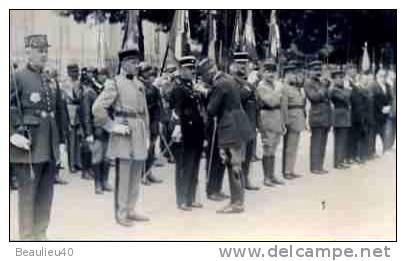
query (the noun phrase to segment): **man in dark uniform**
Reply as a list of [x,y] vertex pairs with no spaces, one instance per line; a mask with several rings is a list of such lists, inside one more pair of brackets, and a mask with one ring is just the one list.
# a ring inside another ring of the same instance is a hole
[[201,203],[196,202],[196,191],[198,183],[198,179],[201,155],[202,155],[205,132],[204,120],[202,116],[202,111],[204,103],[204,97],[193,88],[194,70],[196,59],[190,56],[186,56],[181,58],[179,62],[181,66],[175,77],[175,86],[171,95],[171,104],[173,109],[179,120],[179,127],[173,131],[179,134],[173,134],[180,142],[175,152],[176,168],[176,183],[177,205],[180,210],[189,211],[193,208],[199,208],[203,207]]
[[367,120],[368,104],[368,98],[367,79],[366,75],[362,74],[358,80],[354,81],[350,78],[348,83],[352,85],[351,100],[351,114],[352,124],[349,137],[348,138],[348,144],[352,144],[352,148],[348,148],[347,149],[349,155],[347,157],[352,161],[359,164],[363,164],[367,160],[368,152],[368,124]]
[[[247,65],[249,61],[249,57],[248,53],[244,52],[234,53],[234,63],[230,65],[230,73],[235,79],[238,84],[239,90],[240,88],[241,101],[243,108],[249,119],[249,122],[253,130],[256,130],[257,120],[257,105],[255,91],[255,86],[247,82]],[[244,183],[245,189],[250,190],[258,190],[259,187],[253,185],[249,174],[250,174],[251,161],[253,160],[256,153],[256,136],[252,141],[245,143],[245,157],[242,164],[242,171],[244,179]]]
[[160,132],[160,121],[162,106],[162,101],[159,89],[153,85],[153,82],[155,77],[152,66],[145,62],[141,62],[139,66],[138,79],[143,82],[146,87],[146,97],[149,115],[150,123],[150,142],[148,150],[148,157],[146,161],[145,171],[143,181],[143,185],[149,185],[152,183],[161,183],[162,180],[153,175],[152,168],[154,163],[156,159],[155,149],[156,145]]
[[57,94],[55,89],[51,88],[50,81],[42,71],[48,59],[48,43],[46,35],[30,35],[25,38],[25,45],[28,56],[28,63],[26,68],[22,69],[15,74],[11,90],[16,98],[11,102],[10,115],[10,160],[17,175],[19,190],[18,210],[19,214],[19,232],[21,240],[45,240],[47,230],[50,220],[56,165],[59,158],[59,152],[61,140],[65,135],[62,120],[55,117],[63,109],[61,101],[57,101]]
[[217,130],[218,140],[218,146],[221,148],[220,155],[224,158],[228,171],[231,195],[231,203],[217,212],[219,213],[240,213],[244,211],[244,188],[243,184],[244,180],[242,174],[241,165],[244,158],[243,151],[243,146],[248,142],[253,140],[255,136],[255,132],[251,127],[249,120],[242,108],[241,102],[240,91],[237,86],[238,86],[233,77],[217,70],[216,64],[208,59],[203,59],[199,64],[199,72],[203,81],[213,88],[213,92],[210,97],[208,105],[208,113],[210,117],[217,118],[213,120],[218,120],[218,126]]
[[349,130],[351,126],[351,89],[348,87],[344,87],[344,73],[341,69],[337,69],[331,73],[334,82],[334,86],[331,90],[331,100],[334,106],[333,118],[334,134],[334,167],[338,169],[345,169],[350,167],[344,162],[347,151],[347,142]]
[[309,116],[309,124],[311,128],[310,162],[310,169],[313,174],[324,174],[328,172],[323,168],[326,148],[328,135],[332,122],[332,112],[331,103],[328,90],[330,85],[330,80],[326,77],[321,77],[321,61],[313,61],[308,65],[310,76],[305,82],[304,89],[307,97],[311,104]]
[[81,131],[80,124],[80,120],[78,115],[79,95],[80,86],[79,73],[79,66],[76,64],[69,64],[67,67],[67,73],[69,78],[62,83],[62,88],[64,95],[64,99],[66,103],[67,108],[69,117],[69,126],[68,131],[69,133],[67,141],[67,149],[69,169],[71,173],[75,173],[76,171],[81,169],[80,148]]
[[390,88],[385,81],[386,71],[383,69],[379,69],[376,75],[376,80],[372,83],[371,89],[373,93],[374,101],[374,109],[376,122],[375,135],[374,137],[375,141],[378,134],[381,138],[383,146],[383,154],[389,149],[390,145],[390,135],[388,131],[387,132],[390,122],[390,116],[392,101],[393,97]]
[[[91,168],[94,175],[95,187],[95,194],[103,194],[103,191],[112,191],[112,187],[108,184],[109,170],[110,162],[106,156],[109,136],[108,132],[102,128],[102,126],[95,124],[92,111],[92,107],[98,95],[103,89],[103,83],[95,82],[97,80],[90,78],[92,76],[89,75],[88,83],[82,85],[82,94],[81,105],[83,117],[83,129],[85,136],[85,142],[87,142],[91,153]],[[94,75],[94,79],[98,76]]]
[[283,99],[282,104],[287,107],[283,111],[287,112],[286,113],[285,117],[286,131],[283,142],[283,165],[282,163],[283,177],[286,179],[292,179],[301,177],[301,175],[295,173],[295,167],[301,132],[305,129],[305,97],[302,92],[303,82],[303,77],[301,65],[298,61],[291,61],[284,67],[285,81],[284,86],[282,91],[283,95]]

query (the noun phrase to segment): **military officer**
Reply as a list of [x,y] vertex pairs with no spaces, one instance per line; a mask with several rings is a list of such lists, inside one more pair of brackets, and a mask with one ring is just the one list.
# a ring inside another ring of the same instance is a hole
[[331,90],[331,100],[334,106],[333,115],[334,137],[334,167],[338,169],[345,169],[350,167],[344,162],[347,151],[347,142],[349,130],[351,126],[351,91],[348,87],[344,87],[344,73],[341,69],[337,69],[331,73],[334,82],[334,86]]
[[72,174],[81,168],[80,149],[80,141],[81,137],[80,132],[80,120],[78,115],[79,95],[80,84],[79,75],[79,66],[76,64],[68,64],[67,69],[68,79],[62,82],[62,87],[67,108],[69,116],[69,133],[67,141],[68,149],[68,159],[69,169]]
[[[140,194],[141,181],[147,155],[147,149],[149,145],[149,118],[145,95],[145,86],[136,77],[140,54],[138,50],[132,49],[119,52],[119,59],[121,67],[121,72],[112,80],[107,81],[104,89],[93,104],[92,110],[96,124],[101,124],[110,134],[107,151],[107,155],[116,162],[115,215],[117,223],[123,226],[132,226],[134,221],[149,221],[147,217],[141,214],[137,205]],[[114,119],[111,118],[109,112],[114,115]]]
[[[256,131],[257,115],[257,106],[255,92],[255,86],[247,82],[247,67],[249,60],[249,56],[247,52],[235,52],[234,55],[234,62],[230,66],[230,73],[235,79],[238,84],[240,91],[241,101],[243,108],[249,119],[250,124],[252,129]],[[257,190],[260,188],[252,184],[250,173],[251,162],[254,158],[256,149],[256,137],[251,141],[246,143],[244,148],[245,152],[245,157],[242,164],[242,171],[244,179],[244,183],[245,189],[250,190]]]
[[296,61],[290,61],[284,68],[284,75],[283,99],[284,99],[283,103],[286,107],[286,114],[285,118],[286,128],[286,134],[284,135],[283,150],[283,177],[286,179],[291,179],[298,178],[302,175],[297,174],[294,169],[295,167],[299,142],[301,133],[305,128],[305,98],[302,92],[303,80],[303,76],[301,71],[300,64]]
[[98,95],[96,92],[103,89],[103,84],[99,82],[97,87],[95,84],[89,85],[83,85],[81,104],[83,118],[83,128],[85,136],[85,142],[87,142],[91,153],[91,168],[94,175],[95,187],[95,194],[103,194],[103,191],[110,192],[112,189],[108,182],[110,163],[106,156],[109,135],[108,132],[99,125],[95,124],[92,111],[92,107]]
[[11,89],[14,98],[11,102],[10,115],[10,161],[17,176],[19,188],[18,192],[19,198],[18,206],[19,218],[19,232],[21,240],[45,240],[47,230],[50,220],[50,216],[53,197],[56,163],[59,159],[60,145],[63,141],[64,133],[63,119],[58,119],[54,116],[63,110],[62,104],[57,98],[56,90],[50,86],[50,81],[43,71],[48,58],[48,43],[46,35],[30,35],[25,38],[25,46],[28,57],[28,63],[26,67],[16,72]]
[[368,123],[367,119],[368,105],[368,101],[367,76],[363,74],[357,79],[349,79],[351,86],[352,84],[351,101],[351,114],[352,124],[350,134],[348,138],[350,146],[347,147],[348,151],[347,162],[355,161],[355,163],[362,164],[367,160],[368,150]]
[[175,152],[176,168],[176,183],[177,205],[180,210],[189,211],[193,208],[200,208],[204,206],[196,200],[196,192],[198,180],[200,161],[203,150],[203,146],[205,135],[205,129],[202,111],[204,103],[204,97],[193,88],[194,70],[196,59],[191,56],[186,56],[179,59],[180,67],[175,77],[175,86],[171,95],[171,104],[174,111],[178,118],[180,131],[177,139],[181,141],[178,145],[179,149]]
[[283,185],[286,183],[275,176],[275,154],[281,138],[286,131],[285,127],[284,118],[285,113],[282,113],[282,109],[286,109],[286,106],[282,106],[283,99],[282,98],[282,85],[277,85],[275,77],[277,68],[273,60],[264,61],[262,73],[262,79],[259,83],[258,87],[256,91],[258,100],[258,106],[260,110],[259,115],[259,128],[261,135],[263,147],[263,154],[262,161],[263,165],[264,181],[265,186]]
[[311,104],[309,115],[309,124],[311,128],[310,162],[310,169],[313,174],[325,174],[329,172],[323,168],[328,135],[332,122],[332,112],[331,103],[328,90],[331,83],[327,75],[321,76],[321,62],[316,60],[310,63],[308,66],[310,77],[306,79],[304,89],[307,97]]
[[244,194],[243,179],[241,169],[242,160],[244,159],[243,151],[243,147],[246,142],[252,141],[255,136],[255,132],[251,127],[249,120],[242,108],[239,88],[233,77],[218,70],[214,62],[204,58],[199,64],[199,72],[203,81],[213,88],[213,92],[208,103],[208,111],[209,117],[216,117],[218,124],[217,132],[218,138],[218,145],[220,149],[220,155],[224,158],[228,171],[231,195],[231,202],[222,209],[217,213],[240,213],[244,211]]

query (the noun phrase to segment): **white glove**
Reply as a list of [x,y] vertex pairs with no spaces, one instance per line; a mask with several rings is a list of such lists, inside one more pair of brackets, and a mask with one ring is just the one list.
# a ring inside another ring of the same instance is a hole
[[391,108],[391,106],[384,106],[382,109],[382,113],[384,114],[388,114],[390,112]]
[[89,143],[93,143],[94,142],[94,138],[93,135],[90,135],[86,137],[86,141]]
[[61,153],[64,153],[66,150],[66,145],[64,144],[60,144],[59,149]]
[[116,123],[113,125],[112,132],[115,133],[123,135],[127,135],[130,134],[130,130],[129,127],[123,124],[120,124]]
[[177,114],[176,114],[174,110],[172,112],[172,117],[174,120],[178,120],[179,118]]
[[31,149],[30,148],[31,143],[29,139],[20,134],[13,134],[10,138],[10,142],[15,146],[21,149],[27,150]]
[[176,142],[180,142],[181,140],[182,135],[180,125],[176,125],[173,131],[171,136],[173,141]]

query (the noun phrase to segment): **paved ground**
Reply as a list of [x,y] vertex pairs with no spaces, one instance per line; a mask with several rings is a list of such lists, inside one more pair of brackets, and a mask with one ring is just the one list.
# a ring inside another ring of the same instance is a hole
[[[52,220],[48,233],[49,240],[218,240],[379,240],[394,240],[396,232],[396,151],[388,152],[383,156],[362,166],[355,166],[348,170],[332,170],[328,175],[320,176],[309,174],[309,134],[305,133],[302,137],[297,166],[298,172],[305,174],[302,178],[292,181],[288,185],[271,188],[261,188],[260,192],[246,192],[246,212],[239,215],[219,215],[214,212],[226,202],[214,202],[206,200],[204,191],[205,175],[201,170],[198,196],[206,207],[190,212],[177,211],[175,203],[174,165],[154,169],[155,173],[163,179],[165,183],[148,187],[143,187],[144,195],[141,201],[142,210],[152,219],[150,223],[137,223],[133,228],[124,228],[115,224],[113,213],[113,193],[95,196],[92,182],[83,180],[77,175],[64,173],[64,177],[70,181],[69,186],[56,186],[52,215]],[[18,234],[16,205],[18,200],[16,191],[11,193],[11,239],[16,239]],[[254,182],[261,185],[262,179],[261,162],[255,162],[253,166]],[[330,136],[328,148],[326,167],[332,169],[332,136]],[[277,169],[280,173],[280,147],[277,162]],[[229,193],[228,182],[226,178],[224,192]],[[325,201],[326,209],[322,209],[322,201]]]

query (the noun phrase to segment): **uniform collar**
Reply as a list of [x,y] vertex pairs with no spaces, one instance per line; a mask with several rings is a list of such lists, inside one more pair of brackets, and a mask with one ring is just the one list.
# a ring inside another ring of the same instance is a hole
[[31,71],[35,73],[41,74],[43,72],[43,68],[38,67],[34,66],[30,63],[27,63],[27,68]]

